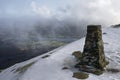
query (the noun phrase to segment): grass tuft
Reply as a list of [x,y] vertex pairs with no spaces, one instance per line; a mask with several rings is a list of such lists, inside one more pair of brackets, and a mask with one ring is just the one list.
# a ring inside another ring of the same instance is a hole
[[16,71],[16,72],[23,73],[36,62],[31,62],[33,63],[30,63],[22,67],[19,67]]

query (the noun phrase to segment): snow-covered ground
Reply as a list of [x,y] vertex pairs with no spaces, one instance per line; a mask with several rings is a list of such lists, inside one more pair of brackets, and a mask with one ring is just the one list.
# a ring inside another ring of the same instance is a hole
[[[84,44],[85,39],[83,38],[79,40],[69,44],[65,46],[63,46],[45,54],[32,59],[21,63],[19,63],[5,70],[0,73],[0,80],[79,80],[77,79],[72,77],[74,72],[77,72],[78,70],[74,68],[75,63],[76,65],[76,60],[74,56],[72,56],[72,53],[75,51],[82,51]],[[93,74],[89,74],[89,78],[85,79],[88,80],[120,80],[120,45],[120,28],[104,28],[103,31],[104,34],[103,35],[104,46],[105,50],[105,54],[110,63],[109,64],[107,67],[107,69],[102,75],[98,76]],[[69,69],[64,69],[62,68],[66,67]],[[109,70],[118,70],[116,71],[111,71]]]

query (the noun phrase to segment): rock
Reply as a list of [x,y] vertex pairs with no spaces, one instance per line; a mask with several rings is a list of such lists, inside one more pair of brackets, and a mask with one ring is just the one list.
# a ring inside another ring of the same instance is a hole
[[50,56],[51,55],[46,55],[44,56],[40,58],[46,58]]
[[104,35],[108,33],[104,32],[103,35]]
[[102,75],[104,71],[98,70],[97,70],[93,72],[93,74],[98,75]]
[[74,56],[79,60],[82,58],[82,53],[80,51],[76,51],[71,54]]
[[116,25],[111,26],[114,28],[120,28],[120,24],[118,24]]
[[92,73],[96,75],[101,75],[103,72],[103,70],[100,70],[95,68],[91,66],[83,65],[84,64],[80,65],[76,65],[77,68],[79,68],[79,70],[85,72]]
[[120,71],[120,69],[111,68],[107,68],[106,71],[108,72],[115,73],[119,73]]
[[77,72],[73,74],[73,78],[74,77],[78,79],[86,79],[90,76],[88,74],[81,72]]
[[62,70],[70,69],[68,67],[63,67]]

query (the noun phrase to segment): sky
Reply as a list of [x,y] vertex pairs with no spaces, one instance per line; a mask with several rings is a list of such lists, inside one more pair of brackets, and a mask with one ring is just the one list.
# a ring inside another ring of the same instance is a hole
[[87,22],[87,24],[105,24],[107,25],[116,24],[120,23],[120,13],[119,9],[120,9],[119,3],[120,1],[118,0],[85,0],[0,0],[0,18],[7,17],[21,17],[25,16],[34,17],[34,16],[48,18],[55,18],[59,20],[62,20],[66,18],[69,18],[74,20]]
[[0,12],[1,16],[5,16],[9,15],[20,16],[27,15],[31,16],[36,14],[34,13],[41,14],[43,16],[44,13],[44,16],[52,15],[49,13],[51,13],[59,8],[63,8],[70,4],[71,4],[72,0],[0,0]]

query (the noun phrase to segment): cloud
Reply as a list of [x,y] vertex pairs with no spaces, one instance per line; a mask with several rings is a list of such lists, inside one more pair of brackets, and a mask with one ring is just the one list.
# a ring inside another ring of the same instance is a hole
[[[3,8],[0,9],[0,17],[4,15],[7,16],[7,15],[11,17],[5,18],[4,17],[0,19],[0,33],[4,33],[4,34],[9,36],[5,37],[7,36],[3,37],[6,39],[12,38],[16,40],[17,41],[13,43],[22,43],[29,42],[31,39],[31,34],[33,34],[35,39],[36,36],[36,40],[39,39],[37,40],[44,38],[46,35],[44,36],[42,36],[46,33],[48,36],[48,34],[51,36],[57,36],[58,34],[62,34],[66,35],[70,34],[71,35],[76,34],[80,35],[84,36],[83,35],[86,25],[91,24],[100,24],[106,26],[120,23],[120,9],[119,0],[78,0],[70,0],[72,4],[64,4],[67,6],[63,6],[62,3],[58,5],[62,5],[60,6],[56,6],[57,4],[52,7],[48,3],[40,4],[38,0],[30,1],[31,2],[27,1],[26,3],[22,0],[20,4],[18,5],[19,2],[15,3],[14,4],[14,0],[13,1],[10,8],[10,5],[5,5],[8,7],[4,7],[5,4],[4,3]],[[4,13],[8,13],[9,14],[6,14]],[[24,5],[22,4],[23,2],[24,4]],[[10,15],[14,14],[13,15],[13,16]],[[71,33],[72,31],[73,33],[73,34]],[[16,13],[16,18],[15,16]]]
[[40,16],[47,17],[51,17],[52,15],[52,10],[49,10],[51,9],[46,6],[47,5],[38,6],[36,2],[34,1],[32,1],[31,5],[33,12],[34,12],[40,15]]
[[119,15],[120,13],[118,9],[120,7],[116,7],[115,2],[111,0],[82,0],[78,1],[73,7],[72,5],[71,14],[75,19],[81,20],[79,21],[83,20],[87,22],[89,23],[87,24],[101,24],[106,25],[104,24],[108,25],[115,24],[120,22],[120,15]]
[[81,22],[81,23],[84,22],[87,24],[96,24],[109,25],[116,24],[120,23],[120,13],[119,8],[120,10],[119,6],[120,7],[118,3],[120,2],[119,0],[114,1],[112,0],[74,0],[74,4],[69,5],[69,9],[67,4],[66,7],[60,7],[55,10],[56,9],[51,9],[50,7],[45,5],[40,6],[35,2],[36,1],[32,2],[32,7],[33,11],[41,16],[46,17],[55,18],[59,20],[62,20],[68,18]]

